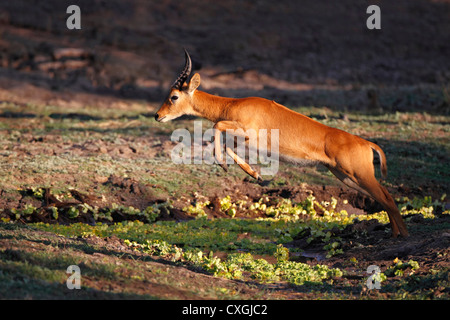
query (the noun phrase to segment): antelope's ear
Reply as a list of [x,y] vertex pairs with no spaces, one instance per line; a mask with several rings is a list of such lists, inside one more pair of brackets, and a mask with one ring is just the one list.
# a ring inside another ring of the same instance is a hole
[[195,73],[192,77],[188,85],[188,89],[187,90],[189,94],[193,93],[199,86],[201,81],[200,76],[198,73]]

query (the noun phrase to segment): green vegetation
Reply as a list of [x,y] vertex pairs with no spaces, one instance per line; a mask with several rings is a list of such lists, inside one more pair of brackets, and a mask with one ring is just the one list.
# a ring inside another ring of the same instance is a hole
[[[388,223],[386,214],[382,212],[369,216],[361,216],[349,215],[345,210],[335,211],[337,200],[333,199],[329,202],[318,203],[311,195],[303,203],[295,204],[285,199],[277,204],[269,206],[262,200],[248,205],[251,210],[263,211],[271,218],[248,219],[206,219],[202,213],[197,219],[181,223],[173,221],[161,221],[151,224],[146,224],[140,221],[128,221],[116,223],[111,225],[99,223],[94,226],[79,223],[66,226],[55,224],[33,224],[36,228],[70,237],[84,237],[97,236],[102,238],[116,236],[124,240],[128,246],[148,254],[162,256],[171,260],[187,263],[221,277],[237,279],[245,272],[249,273],[251,278],[264,282],[285,281],[295,284],[302,284],[306,282],[316,282],[342,275],[342,271],[321,265],[311,266],[289,260],[289,249],[283,246],[295,237],[306,237],[308,242],[322,243],[328,258],[343,253],[342,246],[344,241],[339,237],[339,231],[356,221],[373,219],[383,223]],[[437,207],[442,207],[442,203],[436,201],[431,203],[430,199],[418,200],[403,199],[407,207],[413,204],[433,204],[428,207],[406,209],[403,206],[402,213],[407,216],[420,215],[428,219],[434,219],[433,211]],[[411,261],[407,263],[398,263],[386,271],[386,275],[398,275],[410,267],[416,271],[418,264]],[[252,254],[273,255],[278,263],[272,264],[263,259],[255,259]],[[240,208],[237,204],[231,202],[229,197],[220,203],[227,203],[222,208],[227,211],[230,207]],[[213,252],[229,252],[228,257],[223,261],[214,255]],[[321,208],[321,216],[316,212],[315,207]],[[449,214],[445,210],[442,214]],[[247,253],[233,253],[237,251]],[[246,210],[245,206],[240,210]]]
[[[100,110],[95,106],[62,110],[58,107],[0,103],[0,113],[16,115],[0,122],[0,203],[0,296],[10,298],[66,297],[65,285],[67,264],[81,265],[87,280],[84,284],[83,297],[156,298],[300,298],[360,299],[369,298],[392,299],[448,299],[448,252],[439,241],[445,241],[449,229],[447,193],[449,189],[450,117],[423,113],[361,114],[355,112],[344,114],[324,109],[302,108],[297,110],[326,124],[359,135],[380,145],[388,157],[388,180],[381,182],[398,196],[396,201],[413,237],[411,246],[390,240],[387,214],[383,212],[360,216],[340,209],[346,204],[345,195],[326,198],[310,196],[296,202],[293,195],[266,191],[306,190],[315,185],[341,186],[340,182],[322,168],[302,168],[290,163],[281,163],[277,177],[269,177],[264,187],[251,180],[234,164],[226,172],[216,165],[174,165],[170,160],[170,133],[177,128],[193,129],[192,120],[182,120],[161,124],[141,114],[148,112],[146,103],[135,103],[123,109]],[[376,251],[402,245],[409,250],[415,246],[419,247],[437,242],[433,249],[408,258],[395,259],[397,251],[382,260],[380,279],[383,288],[379,291],[366,291],[367,267]],[[170,292],[151,293],[165,286],[170,287]],[[114,249],[107,249],[110,241],[118,243]],[[369,230],[367,226],[376,226],[376,232]],[[205,122],[203,128],[209,128],[213,124]]]
[[[213,275],[230,279],[241,279],[244,272],[249,273],[251,278],[255,279],[262,282],[271,282],[283,280],[296,285],[301,285],[306,282],[313,283],[322,283],[323,280],[342,276],[342,272],[338,269],[331,269],[323,265],[317,265],[312,267],[307,264],[289,261],[287,261],[286,253],[283,254],[283,259],[278,259],[277,264],[272,264],[263,259],[256,259],[249,253],[230,253],[225,261],[221,261],[221,259],[214,256],[212,250],[208,256],[199,250],[184,250],[178,247],[171,245],[164,241],[155,240],[151,242],[147,240],[145,244],[141,244],[125,240],[125,243],[131,247],[152,255],[158,255],[168,257],[173,261],[180,261],[200,268],[213,274]],[[278,245],[277,252],[281,250],[288,251],[283,247]]]
[[386,276],[402,276],[404,275],[406,270],[410,270],[406,274],[410,275],[414,274],[416,270],[420,269],[418,261],[410,260],[407,262],[403,262],[397,258],[394,261],[395,265],[392,266],[388,268],[385,272]]
[[[60,218],[60,214],[64,214],[70,220],[74,220],[82,216],[89,216],[96,221],[113,221],[113,216],[125,217],[130,220],[138,219],[147,222],[155,222],[161,213],[169,214],[169,209],[172,206],[167,202],[162,203],[156,203],[148,206],[143,210],[138,209],[131,206],[118,205],[117,203],[112,203],[110,207],[99,208],[98,206],[92,206],[87,203],[75,204],[70,205],[63,208],[59,208],[55,206],[50,206],[46,208],[38,208],[31,204],[26,204],[23,209],[19,209],[13,208],[9,210],[15,221],[16,220],[31,221],[32,218],[42,218],[50,213],[51,220],[56,222]],[[11,221],[11,217],[1,217],[1,221],[6,222]],[[0,209],[0,213],[5,210]]]

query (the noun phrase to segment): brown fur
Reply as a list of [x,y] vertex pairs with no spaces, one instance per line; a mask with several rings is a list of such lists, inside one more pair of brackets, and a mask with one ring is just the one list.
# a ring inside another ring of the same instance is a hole
[[[219,97],[197,90],[200,83],[200,74],[195,74],[189,83],[180,90],[172,89],[168,98],[154,117],[159,121],[167,121],[185,114],[190,114],[205,118],[215,123],[215,153],[218,163],[226,170],[226,165],[223,160],[219,137],[221,132],[231,129],[253,129],[257,132],[261,129],[279,129],[279,151],[281,155],[293,161],[319,162],[326,166],[339,179],[347,185],[371,197],[383,205],[388,214],[391,224],[393,236],[408,236],[408,232],[397,207],[394,201],[386,189],[375,178],[373,163],[373,149],[377,152],[380,158],[381,173],[384,178],[387,173],[386,158],[384,153],[380,147],[373,143],[341,130],[327,126],[285,107],[273,101],[256,97],[244,98],[240,99]],[[240,165],[243,170],[256,179],[260,179],[259,174],[240,158],[231,149],[226,148],[227,153]],[[178,96],[177,100],[170,100],[174,96]]]

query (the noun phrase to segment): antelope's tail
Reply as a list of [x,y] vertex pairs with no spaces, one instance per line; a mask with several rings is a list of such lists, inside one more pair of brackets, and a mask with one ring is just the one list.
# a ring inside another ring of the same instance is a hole
[[387,170],[386,157],[384,151],[377,145],[371,142],[370,143],[370,147],[378,153],[380,160],[380,164],[381,174],[383,179],[386,179],[387,174]]

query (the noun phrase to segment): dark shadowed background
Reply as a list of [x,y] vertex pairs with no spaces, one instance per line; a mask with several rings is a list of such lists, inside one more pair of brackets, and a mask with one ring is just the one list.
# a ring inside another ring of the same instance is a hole
[[[419,110],[436,113],[449,113],[450,47],[450,0],[366,1],[347,0],[337,1],[273,1],[267,0],[253,1],[231,0],[215,1],[183,0],[146,1],[142,0],[125,1],[115,0],[101,1],[75,0],[20,1],[20,0],[0,2],[0,88],[20,90],[20,86],[26,86],[30,93],[34,87],[49,90],[48,99],[58,92],[75,91],[140,99],[160,103],[184,62],[183,46],[189,51],[194,61],[194,65],[203,77],[202,88],[213,93],[238,97],[253,95],[266,97],[288,105],[311,105],[342,109],[414,111]],[[66,29],[67,8],[71,3],[81,7],[81,30]],[[381,30],[366,29],[367,8],[371,3],[381,7]],[[3,101],[8,98],[4,92],[0,97]],[[82,50],[67,51],[68,47]]]

